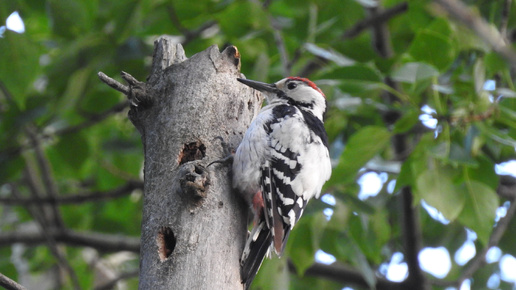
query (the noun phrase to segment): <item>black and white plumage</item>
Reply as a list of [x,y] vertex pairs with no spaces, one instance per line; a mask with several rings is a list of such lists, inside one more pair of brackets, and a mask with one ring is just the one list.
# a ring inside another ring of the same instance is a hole
[[319,197],[323,184],[330,178],[331,172],[327,135],[323,125],[323,116],[326,110],[326,99],[322,91],[312,82],[305,78],[289,77],[272,84],[263,83],[245,79],[237,79],[243,83],[266,94],[267,104],[253,120],[235,154],[233,164],[233,185],[254,210],[254,227],[246,243],[241,259],[241,273],[242,281],[248,289],[266,254],[274,251],[279,257],[283,251],[290,232],[302,214],[307,202],[313,197]]

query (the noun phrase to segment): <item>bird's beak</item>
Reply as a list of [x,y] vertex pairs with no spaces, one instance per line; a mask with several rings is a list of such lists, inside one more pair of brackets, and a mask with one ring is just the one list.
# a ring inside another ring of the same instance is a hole
[[247,79],[237,78],[238,81],[246,85],[259,91],[264,92],[277,93],[278,89],[275,84],[270,84],[256,81]]

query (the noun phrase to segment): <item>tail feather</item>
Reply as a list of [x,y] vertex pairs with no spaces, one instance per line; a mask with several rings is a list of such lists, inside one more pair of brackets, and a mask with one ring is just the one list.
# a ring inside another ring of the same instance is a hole
[[253,229],[251,234],[246,243],[241,260],[241,278],[246,290],[249,288],[257,273],[269,249],[272,242],[272,238],[271,232],[268,228],[264,219],[261,219],[259,223]]

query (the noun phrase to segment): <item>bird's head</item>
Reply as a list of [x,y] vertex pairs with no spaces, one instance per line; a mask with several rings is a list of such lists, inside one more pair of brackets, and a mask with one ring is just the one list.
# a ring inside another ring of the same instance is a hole
[[282,102],[297,106],[301,109],[309,111],[322,120],[323,116],[326,111],[326,98],[324,94],[313,82],[306,78],[296,77],[287,77],[275,83],[270,84],[251,80],[238,78],[237,80],[246,85],[260,91],[266,95],[267,101],[270,105],[276,102]]

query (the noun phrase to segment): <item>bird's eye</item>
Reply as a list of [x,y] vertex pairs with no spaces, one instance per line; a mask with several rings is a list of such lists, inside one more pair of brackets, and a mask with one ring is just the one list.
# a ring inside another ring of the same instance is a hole
[[287,86],[288,89],[291,90],[295,89],[297,86],[297,84],[295,83],[289,83]]

